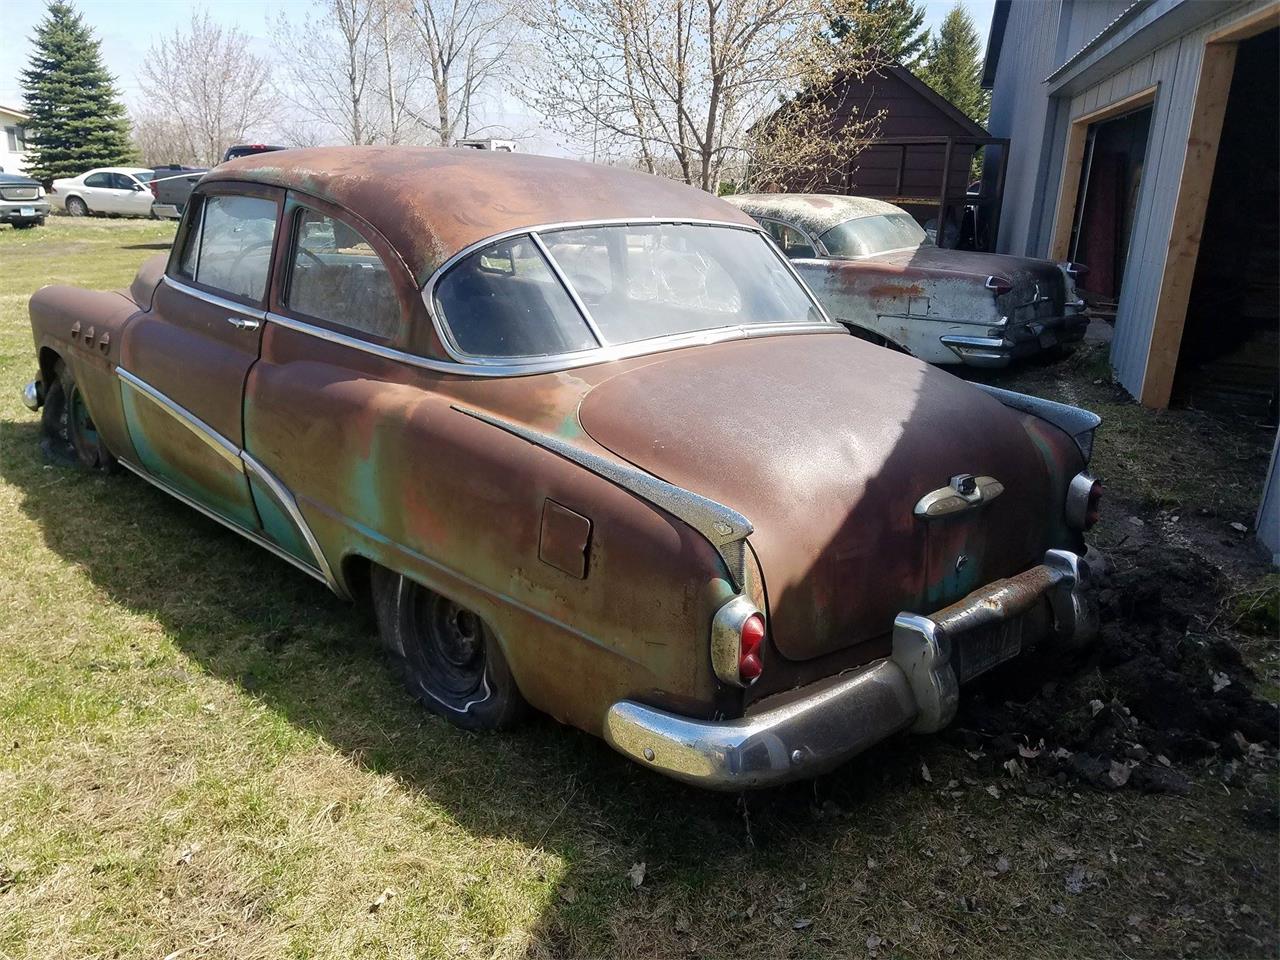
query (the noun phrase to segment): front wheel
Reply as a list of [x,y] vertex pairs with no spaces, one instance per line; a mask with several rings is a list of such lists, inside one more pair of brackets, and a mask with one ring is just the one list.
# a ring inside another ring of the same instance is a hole
[[84,395],[65,361],[58,360],[53,381],[47,386],[42,415],[42,426],[46,441],[46,448],[54,459],[76,462],[89,469],[102,469],[109,472],[117,468],[117,461],[100,437],[85,400]]
[[371,583],[378,627],[383,643],[403,660],[408,688],[427,708],[468,731],[509,728],[522,718],[527,709],[510,670],[501,647],[489,626],[475,613],[401,575],[375,567]]

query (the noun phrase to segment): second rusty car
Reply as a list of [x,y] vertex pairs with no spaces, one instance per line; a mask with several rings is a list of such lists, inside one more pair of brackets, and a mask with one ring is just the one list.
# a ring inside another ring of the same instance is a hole
[[938,248],[906,210],[881,200],[846,196],[793,194],[761,194],[732,196],[728,200],[753,217],[770,233],[830,314],[857,335],[934,364],[998,368],[1022,358],[1053,351],[1083,339],[1089,320],[1077,291],[1074,280],[1085,268],[1081,265],[1008,255]]
[[1076,408],[974,385],[854,338],[828,318],[764,232],[749,217],[710,195],[665,180],[576,162],[517,154],[399,148],[330,148],[254,156],[222,165],[203,178],[183,216],[171,254],[143,266],[127,295],[47,286],[30,303],[40,376],[24,392],[51,437],[93,468],[119,464],[349,597],[371,599],[384,643],[403,661],[411,689],[432,710],[469,729],[510,725],[528,704],[598,736],[643,765],[695,784],[734,790],[814,775],[899,730],[937,731],[955,714],[959,685],[1028,648],[1079,644],[1093,632],[1083,537],[1100,489],[1085,471],[1097,417]]

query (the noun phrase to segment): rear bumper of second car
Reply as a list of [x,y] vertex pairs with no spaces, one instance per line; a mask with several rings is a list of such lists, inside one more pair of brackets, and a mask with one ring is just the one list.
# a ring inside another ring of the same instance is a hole
[[50,205],[44,199],[28,201],[16,201],[0,200],[0,223],[26,223],[43,221],[50,213]]
[[[770,786],[823,773],[898,731],[933,732],[947,725],[956,712],[959,684],[990,667],[990,640],[993,630],[1016,624],[1022,645],[1048,641],[1063,648],[1088,642],[1097,631],[1096,610],[1091,600],[1089,565],[1081,555],[1051,549],[1040,564],[1016,576],[987,585],[953,605],[928,616],[900,613],[894,624],[891,656],[775,699],[777,704],[736,720],[703,720],[685,717],[625,699],[611,706],[605,721],[605,739],[624,755],[674,778],[711,789],[736,790]],[[1044,636],[1027,635],[1024,624],[1045,623]]]
[[1064,315],[1009,326],[998,336],[945,335],[940,338],[942,343],[967,365],[988,368],[999,368],[1007,366],[1014,361],[1060,345],[1074,343],[1083,339],[1089,321],[1082,302],[1069,304]]

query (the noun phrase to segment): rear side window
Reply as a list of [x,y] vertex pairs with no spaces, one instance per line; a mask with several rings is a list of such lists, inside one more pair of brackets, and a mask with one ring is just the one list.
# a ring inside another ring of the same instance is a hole
[[817,255],[814,247],[800,231],[790,226],[774,220],[763,220],[762,224],[771,237],[789,259],[806,258],[813,258]]
[[549,356],[589,349],[598,345],[588,326],[529,235],[499,241],[463,259],[442,278],[436,287],[436,305],[445,317],[457,347],[465,354],[481,357],[507,358]]
[[110,188],[112,184],[112,175],[107,173],[94,173],[85,178],[84,185],[88,187],[101,188]]
[[205,197],[198,210],[179,264],[179,272],[189,279],[223,293],[260,303],[264,298],[274,239],[277,205],[273,200],[256,197],[215,195]]
[[391,278],[383,261],[363,235],[345,223],[315,211],[303,208],[299,210],[295,221],[294,248],[286,304],[292,311],[378,337],[389,338],[397,332],[400,308]]

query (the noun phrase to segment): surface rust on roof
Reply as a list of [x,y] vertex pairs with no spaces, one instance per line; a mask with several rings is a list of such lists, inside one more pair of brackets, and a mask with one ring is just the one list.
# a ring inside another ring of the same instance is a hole
[[730,205],[699,189],[655,176],[566,159],[516,153],[440,148],[392,146],[346,146],[299,149],[252,155],[219,165],[206,176],[205,181],[251,181],[290,188],[328,200],[361,216],[395,246],[420,284],[450,256],[469,245],[505,231],[556,222],[626,218],[684,218],[751,224],[750,219]]

